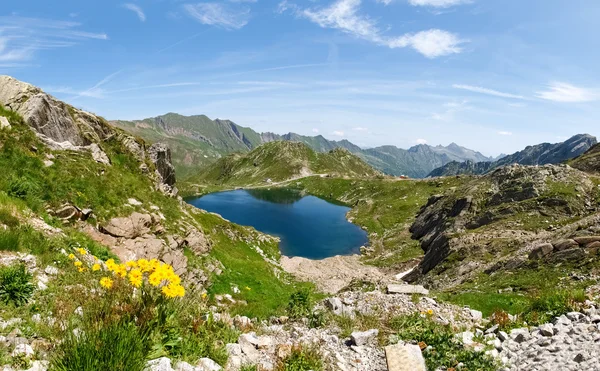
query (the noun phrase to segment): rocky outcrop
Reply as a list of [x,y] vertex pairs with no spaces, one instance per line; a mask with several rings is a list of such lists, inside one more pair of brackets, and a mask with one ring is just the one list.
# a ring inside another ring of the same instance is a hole
[[148,150],[149,159],[156,166],[156,173],[160,180],[158,184],[159,189],[164,193],[176,194],[177,192],[175,187],[176,178],[174,165],[172,164],[171,153],[170,149],[164,143],[154,143]]
[[[432,270],[453,278],[446,280],[434,280],[436,285],[450,285],[466,279],[477,272],[498,270],[497,261],[503,261],[502,267],[518,266],[529,257],[534,260],[542,259],[555,250],[570,250],[572,242],[564,241],[565,235],[554,237],[557,245],[547,244],[552,237],[553,223],[564,224],[577,217],[584,216],[595,211],[595,186],[586,174],[564,165],[547,165],[540,167],[513,165],[500,168],[485,176],[471,180],[443,195],[432,196],[422,208],[410,229],[413,238],[419,240],[425,255],[417,268],[403,278],[410,282],[422,280],[433,281],[423,278]],[[560,253],[564,258],[575,259],[579,253]],[[540,222],[544,231],[535,231]],[[514,258],[512,262],[504,261],[507,256]]]

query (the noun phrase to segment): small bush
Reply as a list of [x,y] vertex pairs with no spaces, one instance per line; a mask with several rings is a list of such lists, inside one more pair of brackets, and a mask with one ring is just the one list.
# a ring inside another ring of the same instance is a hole
[[304,289],[295,292],[291,294],[287,308],[288,316],[295,319],[304,317],[308,317],[312,311],[312,303],[311,294],[309,290]]
[[34,288],[32,281],[33,276],[29,273],[27,271],[23,264],[0,268],[0,300],[6,304],[11,303],[16,306],[20,306],[26,303],[32,295]]
[[141,371],[145,368],[147,351],[145,347],[145,339],[133,322],[127,323],[118,323],[98,328],[88,328],[77,336],[70,332],[66,339],[59,347],[51,363],[50,369],[54,371],[78,371],[82,370],[95,371],[113,370],[118,371]]
[[306,371],[310,370],[315,371],[319,371],[323,370],[323,366],[322,357],[318,350],[311,347],[309,348],[295,347],[289,356],[282,360],[278,366],[277,371]]

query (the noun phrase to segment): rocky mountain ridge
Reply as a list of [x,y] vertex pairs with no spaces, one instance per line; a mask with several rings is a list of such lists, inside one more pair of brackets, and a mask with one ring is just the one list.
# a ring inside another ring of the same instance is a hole
[[452,161],[434,170],[428,175],[429,177],[463,175],[481,175],[499,167],[512,164],[533,165],[558,164],[582,155],[592,147],[597,144],[597,139],[589,134],[580,134],[574,136],[563,142],[554,144],[546,143],[527,147],[523,150],[510,155],[506,155],[495,161],[491,162],[482,162],[468,161],[462,162]]
[[446,147],[442,146],[417,145],[407,149],[401,149],[394,146],[384,146],[367,149],[363,149],[347,140],[333,141],[328,140],[321,135],[307,136],[291,133],[281,135],[269,132],[258,133],[251,129],[237,125],[231,121],[218,119],[212,120],[203,115],[193,116],[183,116],[173,113],[137,121],[112,121],[114,125],[122,128],[151,142],[165,140],[177,155],[174,160],[182,174],[191,174],[201,166],[205,166],[230,153],[247,152],[264,143],[275,141],[289,141],[302,142],[318,152],[327,152],[337,148],[344,148],[356,155],[375,168],[391,175],[404,175],[416,178],[423,178],[434,169],[452,161],[492,161],[493,159],[453,143]]

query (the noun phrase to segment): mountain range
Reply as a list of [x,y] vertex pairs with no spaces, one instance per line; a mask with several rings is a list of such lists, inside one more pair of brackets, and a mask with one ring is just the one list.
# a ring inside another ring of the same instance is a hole
[[498,160],[491,162],[480,162],[468,161],[462,162],[452,161],[433,171],[428,175],[429,177],[458,175],[462,174],[473,175],[481,175],[499,167],[511,164],[534,165],[557,164],[577,157],[585,153],[597,143],[596,137],[586,134],[580,134],[574,136],[563,142],[554,144],[544,143],[527,147],[523,150],[503,157]]
[[390,145],[364,149],[346,140],[331,141],[321,136],[305,136],[294,133],[282,135],[268,132],[259,133],[249,128],[240,126],[229,120],[211,119],[204,115],[185,116],[174,113],[170,113],[157,117],[131,121],[116,120],[110,123],[152,142],[165,141],[173,151],[173,161],[181,177],[192,175],[198,168],[206,166],[231,153],[250,151],[264,143],[275,141],[294,141],[304,143],[317,152],[326,152],[336,148],[344,148],[362,159],[376,169],[390,175],[404,175],[415,178],[423,178],[435,169],[453,161],[461,162],[466,161],[483,162],[496,160],[480,153],[460,146],[454,143],[447,146],[433,146],[422,144],[407,149],[403,149]]

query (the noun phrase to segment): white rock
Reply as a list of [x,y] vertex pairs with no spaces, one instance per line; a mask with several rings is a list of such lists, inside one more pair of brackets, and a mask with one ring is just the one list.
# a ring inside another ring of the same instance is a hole
[[49,362],[47,361],[34,361],[33,363],[32,361],[31,367],[25,371],[44,371],[48,370],[49,364]]
[[472,309],[471,308],[470,313],[474,320],[475,320],[479,321],[483,319],[483,315],[482,312],[477,310]]
[[83,316],[83,308],[80,306],[75,309],[74,314],[76,314],[80,316]]
[[370,330],[362,332],[353,332],[351,335],[351,339],[352,343],[358,346],[366,345],[366,344],[370,342],[376,338],[380,330],[376,329],[370,329]]
[[172,367],[171,366],[171,362],[170,358],[162,357],[157,359],[147,362],[146,366],[145,371],[174,371]]
[[518,343],[521,343],[525,341],[529,338],[529,330],[526,328],[520,328],[518,329],[514,329],[510,331],[510,338],[514,341]]
[[23,355],[27,357],[33,356],[34,352],[32,348],[29,344],[18,344],[15,348],[11,354],[14,358],[14,356]]
[[470,331],[466,331],[461,333],[456,334],[456,337],[460,339],[464,345],[469,345],[473,344],[474,333]]
[[177,371],[197,371],[197,368],[193,366],[186,362],[179,362],[175,365],[174,370]]
[[133,198],[129,198],[128,200],[128,204],[132,205],[133,206],[141,206],[142,204],[143,203]]
[[51,266],[47,266],[44,270],[44,272],[48,275],[57,275],[59,273],[59,269],[57,267]]
[[427,371],[426,365],[420,349],[418,345],[407,344],[407,345],[398,345],[391,345],[386,347],[385,350],[387,366],[388,371]]
[[198,366],[199,370],[197,371],[221,371],[222,367],[216,363],[216,362],[209,358],[201,358],[198,363]]

